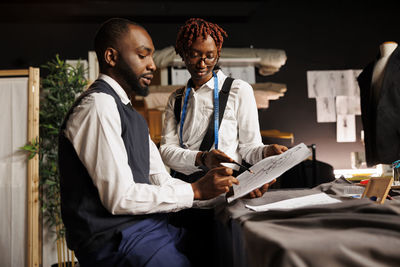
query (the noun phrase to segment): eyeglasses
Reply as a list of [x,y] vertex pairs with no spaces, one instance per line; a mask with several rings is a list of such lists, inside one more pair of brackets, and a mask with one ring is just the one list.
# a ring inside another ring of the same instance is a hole
[[212,54],[205,57],[201,57],[200,54],[196,53],[190,53],[190,51],[187,55],[187,57],[190,63],[193,64],[197,64],[201,62],[202,60],[207,65],[213,65],[215,62],[217,58],[218,57]]

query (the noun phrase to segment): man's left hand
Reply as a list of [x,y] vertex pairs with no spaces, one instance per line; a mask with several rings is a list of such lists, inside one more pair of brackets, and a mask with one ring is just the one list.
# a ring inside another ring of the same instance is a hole
[[263,152],[263,158],[269,157],[270,156],[282,154],[284,152],[288,150],[289,149],[285,146],[276,144],[270,144],[272,145],[265,146]]
[[275,179],[269,183],[264,184],[263,186],[259,188],[254,190],[242,198],[250,199],[255,198],[257,198],[263,196],[264,193],[267,192],[267,191],[270,186],[276,182],[276,179]]

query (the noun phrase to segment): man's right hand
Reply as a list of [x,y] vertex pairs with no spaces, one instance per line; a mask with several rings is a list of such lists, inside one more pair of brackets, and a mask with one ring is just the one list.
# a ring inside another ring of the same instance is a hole
[[197,181],[191,184],[193,189],[194,195],[194,199],[203,200],[210,199],[216,197],[221,194],[228,192],[230,187],[234,184],[239,184],[239,182],[236,178],[232,176],[233,172],[232,168],[224,167],[217,167],[207,172],[207,174]]

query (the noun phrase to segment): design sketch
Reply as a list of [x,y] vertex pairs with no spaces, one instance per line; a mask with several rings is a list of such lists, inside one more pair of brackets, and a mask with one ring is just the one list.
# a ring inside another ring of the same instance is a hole
[[190,78],[190,73],[184,68],[171,68],[171,81],[172,85],[185,85],[186,83]]
[[360,96],[359,87],[356,78],[360,74],[361,70],[336,70],[334,71],[307,71],[308,96],[309,98],[322,97],[333,97],[341,95],[346,96]]
[[337,96],[336,99],[336,113],[339,115],[352,115],[350,114],[357,115],[361,115],[361,111],[360,98],[356,96]]
[[245,195],[255,189],[260,187],[265,184],[277,178],[285,172],[299,163],[308,157],[311,156],[311,152],[304,143],[302,143],[290,149],[282,154],[268,157],[262,160],[250,168],[254,173],[245,172],[237,177],[239,181],[239,185],[233,185],[234,195],[228,198],[228,202],[230,202],[237,198],[241,197]]
[[317,110],[317,122],[321,123],[322,122],[336,122],[336,117],[335,98],[333,97],[318,97],[316,98]]
[[362,71],[363,70],[337,70],[333,71],[307,71],[308,97],[311,98],[316,98],[317,118],[317,122],[337,122],[337,142],[355,142],[356,138],[355,115],[361,115],[360,98],[360,90],[358,85],[357,78]]
[[255,70],[254,66],[221,66],[221,70],[228,76],[237,79],[241,79],[251,84],[256,83],[255,79],[256,75],[255,74]]
[[337,142],[355,142],[356,140],[355,119],[355,115],[338,115],[337,118]]

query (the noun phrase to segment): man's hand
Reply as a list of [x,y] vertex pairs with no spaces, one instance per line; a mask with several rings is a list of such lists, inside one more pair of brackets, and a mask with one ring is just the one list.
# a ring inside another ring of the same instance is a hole
[[230,187],[234,184],[239,184],[239,182],[236,178],[232,176],[233,172],[232,168],[224,167],[217,167],[207,172],[207,174],[197,181],[191,184],[193,189],[194,195],[194,199],[204,200],[209,199],[216,197],[221,194],[228,192]]
[[276,182],[276,179],[275,179],[269,183],[264,184],[263,186],[259,188],[254,190],[242,198],[247,198],[249,199],[261,197],[267,191],[270,186]]
[[271,144],[273,145],[269,145],[265,147],[264,146],[263,154],[263,158],[269,157],[270,156],[282,154],[284,152],[288,150],[289,149],[285,146],[280,145],[276,144]]
[[198,166],[203,165],[207,167],[208,169],[212,169],[218,167],[220,167],[222,162],[231,163],[235,161],[223,152],[219,150],[213,149],[212,151],[208,152],[199,152],[197,158],[196,157],[196,162]]

